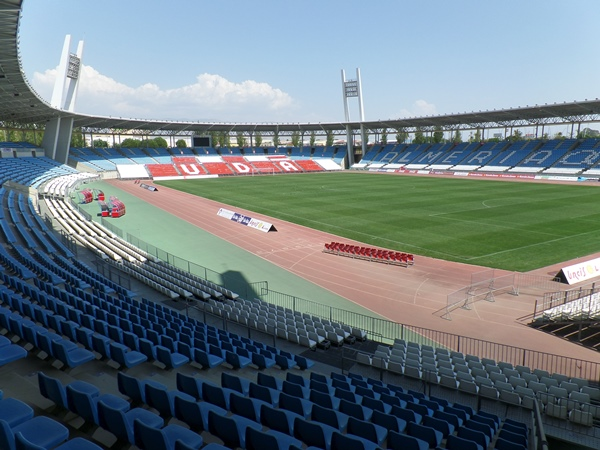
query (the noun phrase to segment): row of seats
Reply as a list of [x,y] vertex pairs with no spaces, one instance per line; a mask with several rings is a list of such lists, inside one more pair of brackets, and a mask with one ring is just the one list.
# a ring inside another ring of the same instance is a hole
[[302,329],[310,329],[307,327],[312,327],[316,329],[322,328],[328,331],[335,332],[338,337],[334,338],[334,343],[340,341],[351,343],[356,340],[363,342],[367,339],[367,333],[360,328],[306,313],[304,313],[279,305],[275,305],[259,299],[250,300],[246,299],[238,298],[236,302],[226,300],[225,304],[209,301],[210,305],[229,311],[227,305],[231,308],[230,314],[237,315],[240,322],[239,316],[245,317],[242,311],[256,315],[257,328],[272,334],[273,329],[268,327],[273,327],[277,328],[278,324],[283,328],[283,324],[291,326]]
[[0,398],[0,448],[7,450],[36,450],[43,449],[66,450],[101,450],[99,446],[85,439],[77,437],[69,439],[69,429],[57,421],[42,415],[35,415],[33,409],[25,403],[15,398]]
[[340,243],[338,242],[324,243],[324,252],[344,256],[389,264],[402,265],[407,267],[414,264],[414,255],[409,253],[388,250]]
[[[147,304],[138,302],[139,308],[117,299],[109,301],[93,298],[94,303],[88,303],[73,295],[66,296],[66,304],[37,291],[39,306],[22,299],[11,291],[2,297],[16,310],[32,319],[38,320],[43,326],[28,322],[26,333],[32,325],[37,333],[49,334],[41,339],[35,334],[26,336],[19,331],[19,335],[36,346],[42,345],[48,336],[53,336],[55,341],[63,334],[71,339],[50,344],[45,349],[50,356],[58,357],[53,347],[68,346],[68,350],[77,350],[77,353],[68,352],[66,360],[60,352],[62,362],[72,367],[93,359],[85,350],[77,347],[76,342],[83,345],[85,349],[99,353],[103,359],[111,359],[126,367],[131,367],[147,360],[157,360],[170,369],[193,360],[204,366],[215,366],[207,355],[209,348],[205,333],[212,333],[215,340],[219,343],[217,330],[200,323],[192,323],[166,313],[162,310],[154,310],[155,314],[147,312],[152,308]],[[278,363],[285,368],[290,367],[292,358],[277,353],[278,357],[268,350],[256,348],[255,352],[248,351],[242,341],[237,337],[242,349],[234,352],[233,348],[221,349],[219,344],[218,356],[240,364],[247,361],[239,357],[250,357],[251,362],[261,368]],[[10,320],[22,321],[24,317],[12,313]],[[298,356],[301,365],[308,368],[309,362]],[[42,333],[49,328],[55,330],[54,334]],[[76,353],[78,358],[72,358]]]
[[[353,439],[358,439],[369,448],[380,445],[387,439],[387,448],[433,448],[440,445],[444,440],[462,444],[473,439],[481,443],[485,449],[496,436],[501,424],[497,417],[483,412],[475,413],[471,408],[461,405],[452,405],[440,399],[428,398],[418,392],[408,393],[398,386],[386,385],[378,380],[367,379],[354,374],[348,377],[333,373],[331,380],[314,372],[307,378],[288,372],[285,381],[259,372],[255,382],[223,372],[220,387],[199,378],[177,373],[177,385],[179,390],[192,396],[197,401],[207,403],[242,417],[303,440],[306,444],[333,448],[332,437],[334,432],[345,433]],[[527,448],[528,428],[522,424],[516,424],[504,426],[498,438],[509,442],[506,447],[500,445],[495,448]],[[313,424],[310,434],[296,433],[295,428],[309,419]],[[176,414],[179,400],[175,397],[174,401]],[[203,410],[206,414],[208,406],[204,405]],[[243,420],[235,417],[236,422]]]
[[538,369],[532,370],[528,367],[502,362],[497,363],[493,360],[460,353],[424,345],[397,340],[392,348],[380,344],[374,355],[358,352],[356,359],[358,363],[388,370],[400,375],[487,398],[532,409],[534,398],[539,400],[546,414],[563,419],[569,419],[575,423],[592,426],[594,419],[600,418],[600,389],[590,386],[588,380],[551,373]]
[[[68,410],[78,415],[87,423],[93,426],[99,426],[113,434],[118,440],[134,445],[141,449],[198,449],[203,446],[204,441],[198,433],[176,424],[165,425],[165,420],[161,415],[163,411],[159,410],[161,414],[157,414],[149,410],[140,408],[131,408],[131,403],[120,397],[110,394],[102,394],[95,385],[81,381],[75,381],[65,386],[57,379],[46,375],[42,372],[38,372],[38,381],[40,393],[60,407]],[[158,382],[147,383],[148,393],[148,398],[157,398],[156,402],[149,405],[160,407],[162,397],[167,388]]]

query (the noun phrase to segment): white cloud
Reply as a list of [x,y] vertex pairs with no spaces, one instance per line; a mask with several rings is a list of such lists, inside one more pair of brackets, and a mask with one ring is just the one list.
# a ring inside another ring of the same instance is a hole
[[420,99],[414,102],[409,109],[401,109],[397,116],[399,118],[415,117],[419,117],[431,115],[438,115],[437,110],[435,105],[427,102],[427,101]]
[[[274,121],[282,121],[282,117],[293,117],[295,103],[290,95],[265,83],[249,80],[237,83],[214,74],[201,74],[197,76],[195,83],[182,87],[164,90],[155,84],[149,83],[133,88],[102,74],[89,65],[82,67],[75,112],[117,117],[201,121],[225,121],[229,122],[244,121],[251,122]],[[42,73],[36,72],[33,77],[32,85],[41,96],[50,100],[57,70],[50,69]]]

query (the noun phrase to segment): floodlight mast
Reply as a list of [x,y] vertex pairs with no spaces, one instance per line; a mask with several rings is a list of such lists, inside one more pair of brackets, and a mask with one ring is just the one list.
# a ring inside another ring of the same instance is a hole
[[[79,41],[77,49],[77,53],[70,53],[71,35],[66,35],[60,61],[57,72],[57,76],[51,100],[51,105],[55,108],[72,113],[74,112],[81,67],[81,60],[83,52],[83,41]],[[42,145],[45,151],[46,155],[59,162],[65,164],[67,163],[73,125],[73,118],[59,115],[48,122],[45,129]]]
[[366,153],[366,143],[365,132],[363,124],[364,120],[364,111],[362,99],[362,86],[359,67],[356,70],[356,80],[346,80],[345,71],[342,69],[341,73],[342,77],[342,83],[346,126],[347,142],[347,154],[348,168],[354,163],[353,136],[351,128],[349,124],[350,118],[348,104],[348,97],[358,97],[361,143],[363,155]]

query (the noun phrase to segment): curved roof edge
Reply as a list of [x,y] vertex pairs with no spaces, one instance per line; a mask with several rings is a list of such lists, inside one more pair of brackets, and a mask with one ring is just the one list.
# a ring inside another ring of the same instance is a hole
[[297,123],[214,123],[139,119],[88,115],[72,113],[53,108],[35,92],[28,82],[22,70],[18,46],[18,33],[23,0],[1,0],[0,5],[0,121],[6,122],[35,123],[44,123],[56,117],[73,117],[75,127],[97,130],[132,130],[150,134],[154,133],[178,135],[200,134],[211,131],[252,133],[256,132],[289,134],[295,131],[320,133],[330,131],[344,131],[348,124],[352,130],[359,130],[363,126],[366,130],[377,131],[385,129],[403,129],[407,131],[413,131],[418,128],[429,130],[439,126],[448,129],[463,129],[531,126],[546,124],[600,122],[600,100],[596,99],[590,101],[539,105],[527,107],[444,115],[359,122]]

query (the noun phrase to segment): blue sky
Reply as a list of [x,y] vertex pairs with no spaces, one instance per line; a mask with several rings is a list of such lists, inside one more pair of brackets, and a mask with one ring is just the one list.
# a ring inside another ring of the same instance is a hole
[[[340,70],[345,69],[347,78],[354,78],[357,66],[361,69],[365,118],[371,120],[442,114],[600,98],[600,60],[598,56],[600,0],[489,0],[426,1],[357,0],[226,0],[212,1],[190,0],[25,0],[20,31],[20,47],[25,73],[37,92],[49,100],[65,34],[71,34],[73,52],[79,40],[84,40],[83,69],[76,112],[124,117],[231,122],[335,122],[344,120]],[[350,102],[351,121],[359,119],[356,99]]]

